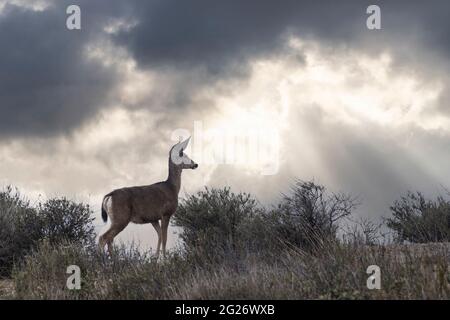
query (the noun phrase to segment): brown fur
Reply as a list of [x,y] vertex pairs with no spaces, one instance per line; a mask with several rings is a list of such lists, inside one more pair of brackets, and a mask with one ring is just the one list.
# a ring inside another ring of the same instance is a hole
[[[102,250],[106,244],[110,253],[114,237],[118,234],[131,222],[138,224],[144,224],[151,223],[155,229],[158,235],[158,241],[156,255],[159,255],[161,243],[164,256],[166,251],[167,234],[170,218],[177,208],[178,202],[178,195],[181,185],[181,173],[183,169],[195,169],[198,165],[183,154],[185,162],[176,165],[172,159],[172,150],[181,144],[184,146],[180,151],[182,154],[187,144],[188,140],[172,147],[169,158],[169,173],[168,178],[164,181],[150,185],[133,187],[127,187],[115,190],[105,196],[102,203],[102,215],[106,221],[106,214],[111,219],[111,226],[99,239],[99,244]],[[104,208],[109,204],[108,209]]]

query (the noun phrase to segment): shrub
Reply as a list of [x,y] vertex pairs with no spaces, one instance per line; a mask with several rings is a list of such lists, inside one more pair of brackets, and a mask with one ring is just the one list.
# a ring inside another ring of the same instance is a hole
[[63,198],[50,199],[45,202],[38,205],[39,218],[41,222],[42,233],[42,237],[53,243],[57,243],[63,241],[69,241],[73,243],[79,243],[83,245],[91,245],[95,238],[95,230],[92,222],[94,219],[92,216],[92,212],[88,204],[78,203],[67,199],[63,197]]
[[235,194],[228,189],[207,189],[189,197],[180,204],[173,220],[175,225],[182,228],[181,238],[185,251],[199,258],[208,260],[212,257],[228,257],[227,261],[237,262],[234,258],[257,254],[269,259],[277,256],[278,251],[286,249],[286,244],[308,250],[328,240],[336,240],[336,234],[339,220],[351,214],[355,204],[354,200],[348,195],[328,193],[324,187],[311,182],[298,181],[292,188],[291,194],[284,196],[277,208],[269,211],[258,206],[257,201],[248,194],[243,193]]
[[18,191],[10,186],[0,193],[0,277],[8,276],[15,261],[29,251],[37,241],[41,238],[42,232],[38,215],[36,210],[30,206],[29,202],[22,197]]
[[206,259],[223,255],[236,254],[255,249],[258,244],[258,239],[252,231],[255,230],[254,224],[259,222],[262,209],[258,208],[257,201],[248,194],[244,193],[234,194],[229,188],[219,189],[206,189],[190,196],[180,204],[173,218],[174,225],[183,228],[180,237],[183,246],[186,252],[200,256]]
[[91,244],[95,237],[95,233],[91,216],[92,212],[88,205],[74,202],[65,198],[57,199],[50,199],[43,203],[39,203],[36,207],[32,207],[29,202],[23,198],[17,190],[11,187],[7,187],[4,191],[0,192],[0,276],[3,277],[9,276],[14,263],[20,262],[23,257],[45,239],[52,243],[59,243],[67,240],[85,245]]
[[450,201],[445,200],[442,196],[438,196],[435,200],[428,200],[419,192],[413,193],[408,191],[407,195],[402,197],[399,201],[395,201],[390,208],[392,214],[392,218],[388,218],[386,223],[389,228],[394,231],[395,237],[399,242],[408,241],[414,243],[439,242],[446,242],[450,241]]
[[299,248],[309,250],[322,243],[329,240],[335,241],[338,228],[338,224],[340,220],[350,215],[356,204],[355,200],[350,195],[331,193],[327,192],[326,188],[311,181],[307,182],[299,180],[291,188],[290,194],[284,195],[280,203],[276,209],[271,212],[267,220],[271,223],[277,238],[284,242]]

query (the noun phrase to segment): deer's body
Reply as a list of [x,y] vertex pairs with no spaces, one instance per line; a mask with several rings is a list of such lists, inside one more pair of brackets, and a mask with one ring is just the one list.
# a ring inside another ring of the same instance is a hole
[[160,220],[165,216],[170,216],[175,212],[178,201],[178,194],[173,191],[165,182],[160,182],[155,184],[146,186],[131,187],[118,189],[108,194],[105,200],[107,201],[106,206],[111,201],[108,214],[111,220],[117,222],[121,220],[124,222],[132,222],[138,224],[143,224],[155,222]]
[[[157,256],[159,253],[161,244],[165,255],[165,250],[167,238],[167,231],[170,218],[176,210],[178,203],[178,196],[181,185],[181,173],[183,169],[195,169],[198,165],[182,153],[187,146],[188,140],[184,142],[176,145],[171,149],[169,160],[169,174],[167,180],[150,185],[145,186],[127,187],[114,190],[105,196],[102,203],[102,217],[105,223],[109,215],[111,222],[110,229],[102,235],[99,240],[99,245],[103,248],[106,244],[110,252],[114,237],[124,229],[130,222],[138,224],[143,224],[152,223],[158,235]],[[178,155],[179,164],[174,159]],[[161,219],[161,225],[158,223]]]

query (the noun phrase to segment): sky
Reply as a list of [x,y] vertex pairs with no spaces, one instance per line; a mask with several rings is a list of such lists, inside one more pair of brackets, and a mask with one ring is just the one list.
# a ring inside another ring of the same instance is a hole
[[[450,1],[361,1],[239,0],[216,1],[199,0],[181,1],[170,0],[130,1],[108,0],[53,1],[49,0],[0,0],[0,186],[15,185],[33,201],[58,195],[90,203],[95,212],[98,232],[106,228],[98,217],[102,196],[116,188],[153,183],[167,178],[167,164],[170,147],[182,137],[192,136],[188,155],[200,165],[197,170],[183,172],[180,198],[205,188],[230,186],[235,192],[250,192],[265,206],[275,204],[295,179],[314,180],[332,191],[351,193],[361,201],[355,214],[376,220],[389,215],[389,205],[409,190],[419,190],[432,197],[450,186],[450,69]],[[155,247],[156,236],[152,226],[128,226],[118,238],[122,242],[136,241],[145,247]],[[81,30],[69,30],[66,25],[68,5],[77,4],[81,11]],[[381,13],[381,29],[367,29],[367,6],[377,4]],[[172,229],[168,245],[175,246],[178,230]]]

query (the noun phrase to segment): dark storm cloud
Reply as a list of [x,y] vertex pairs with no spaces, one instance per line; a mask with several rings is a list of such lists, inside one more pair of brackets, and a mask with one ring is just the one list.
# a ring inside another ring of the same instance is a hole
[[[330,41],[334,45],[341,43],[345,45],[352,44],[365,38],[365,44],[373,42],[374,47],[384,48],[388,38],[395,36],[397,41],[404,41],[412,32],[426,44],[431,46],[431,50],[440,50],[448,55],[450,48],[450,23],[448,17],[450,2],[441,0],[429,1],[363,1],[359,0],[343,1],[309,1],[287,0],[283,1],[253,0],[242,1],[236,0],[220,1],[198,0],[188,1],[164,0],[164,1],[134,2],[134,13],[140,23],[133,29],[118,34],[116,39],[131,50],[135,57],[142,65],[155,67],[173,65],[180,67],[206,67],[212,74],[226,72],[230,64],[245,62],[250,57],[267,53],[283,46],[282,37],[287,33]],[[369,31],[366,27],[366,8],[373,3],[381,5],[383,31]],[[399,46],[406,44],[397,42]]]
[[426,47],[428,51],[441,53],[447,60],[450,56],[450,19],[448,19],[450,11],[450,2],[446,0],[420,1],[385,1],[381,2],[383,16],[385,23],[385,31],[390,33],[398,39],[397,46],[401,47],[406,39],[411,35],[415,35],[422,43],[415,43]]
[[[65,9],[72,1],[56,1],[44,11],[34,11],[10,5],[0,15],[0,42],[2,46],[0,53],[0,133],[2,137],[18,135],[51,135],[68,132],[96,113],[107,104],[109,96],[121,77],[113,67],[108,68],[87,59],[81,52],[86,44],[101,44],[100,40],[111,36],[104,32],[103,27],[114,18],[131,18],[138,22],[136,26],[112,35],[114,42],[129,51],[136,60],[140,68],[176,72],[178,79],[170,91],[167,108],[189,107],[192,103],[191,98],[198,88],[231,76],[247,76],[247,62],[253,58],[282,51],[286,34],[291,34],[314,39],[334,46],[341,45],[376,51],[389,46],[396,46],[408,55],[415,55],[415,47],[438,53],[447,60],[450,52],[449,21],[447,17],[450,5],[449,1],[374,1],[382,7],[382,31],[370,31],[365,28],[366,8],[373,1],[307,1],[289,0],[281,1],[255,0],[240,1],[236,0],[219,1],[201,0],[182,1],[168,0],[138,1],[75,1],[82,9],[82,31],[69,32],[65,27]],[[201,72],[193,75],[185,71]],[[189,81],[189,86],[182,85]]]
[[31,135],[51,135],[57,133],[70,131],[88,117],[92,116],[105,101],[116,77],[113,70],[109,70],[94,62],[87,60],[83,52],[87,43],[94,40],[99,29],[99,16],[89,19],[90,15],[97,13],[94,6],[91,11],[86,10],[85,24],[82,31],[70,31],[66,29],[66,7],[63,2],[53,5],[43,11],[35,11],[7,4],[0,16],[0,42],[2,46],[0,53],[0,137]]
[[[414,66],[423,73],[427,73],[434,69],[444,73],[449,68],[448,59],[450,52],[449,42],[450,24],[447,14],[450,10],[450,2],[439,0],[429,2],[419,1],[367,1],[363,0],[331,1],[310,1],[288,0],[281,1],[257,0],[242,1],[238,0],[217,1],[201,0],[184,1],[164,0],[165,1],[132,2],[133,15],[139,23],[133,28],[117,33],[114,37],[116,43],[126,48],[136,60],[141,68],[164,71],[171,70],[178,74],[192,70],[201,70],[202,76],[187,76],[184,81],[190,83],[188,89],[177,86],[172,87],[173,97],[178,98],[175,108],[192,107],[195,103],[189,98],[195,96],[196,90],[215,83],[215,81],[229,78],[245,80],[250,71],[248,62],[260,57],[284,52],[287,36],[294,35],[303,38],[315,40],[332,49],[346,47],[371,53],[378,54],[388,49],[394,58],[393,67],[410,69]],[[367,7],[375,3],[381,7],[382,30],[368,30],[366,26]]]
[[[349,38],[354,32],[353,27],[364,22],[364,6],[360,4],[328,2],[323,6],[311,1],[240,1],[236,0],[224,1],[210,1],[204,0],[184,1],[166,0],[164,1],[139,2],[135,4],[135,14],[139,21],[136,27],[118,34],[116,40],[131,50],[137,60],[142,66],[157,67],[174,66],[184,68],[205,67],[211,75],[220,75],[232,72],[242,71],[248,58],[266,54],[282,47],[286,32],[298,32],[306,34],[313,32],[328,38]],[[348,19],[349,15],[355,19]]]

